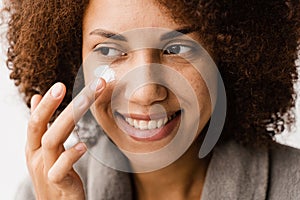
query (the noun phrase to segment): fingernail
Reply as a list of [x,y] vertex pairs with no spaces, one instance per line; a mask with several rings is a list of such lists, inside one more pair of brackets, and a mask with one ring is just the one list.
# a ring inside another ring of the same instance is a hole
[[51,95],[55,98],[58,98],[62,93],[63,89],[61,85],[62,84],[57,83],[52,87],[51,91]]
[[94,80],[91,84],[90,87],[90,88],[92,91],[96,91],[100,90],[103,86],[102,81],[99,79]]
[[75,149],[80,152],[84,152],[86,149],[85,145],[82,143],[78,143],[77,145],[76,143]]

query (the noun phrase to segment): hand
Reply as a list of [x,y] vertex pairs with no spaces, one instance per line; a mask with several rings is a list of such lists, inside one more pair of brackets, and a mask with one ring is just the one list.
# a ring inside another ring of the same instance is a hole
[[89,108],[90,106],[102,92],[106,84],[103,79],[99,79],[83,89],[79,95],[66,107],[49,128],[47,126],[51,117],[62,101],[66,92],[65,86],[61,83],[55,83],[44,96],[38,95],[34,95],[31,100],[31,116],[28,124],[26,150],[26,155],[27,165],[34,187],[37,199],[48,200],[58,199],[63,200],[69,199],[73,200],[80,199],[85,199],[85,196],[82,182],[79,176],[73,169],[73,165],[86,151],[85,143],[79,143],[67,150],[64,148],[63,144],[72,131],[76,123]]

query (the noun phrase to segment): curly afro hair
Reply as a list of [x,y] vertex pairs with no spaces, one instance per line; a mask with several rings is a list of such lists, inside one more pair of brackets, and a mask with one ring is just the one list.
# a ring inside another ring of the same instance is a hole
[[[211,51],[223,78],[227,94],[228,110],[223,136],[234,138],[244,144],[260,144],[267,145],[273,143],[273,136],[282,132],[284,126],[292,124],[294,120],[293,108],[295,103],[295,97],[294,84],[297,79],[297,67],[295,63],[299,46],[300,30],[300,2],[296,0],[271,0],[267,1],[255,0],[244,0],[240,1],[226,0],[162,0],[157,2],[167,13],[180,23],[187,24],[196,28],[205,42],[207,49]],[[25,101],[30,107],[30,98],[37,93],[43,95],[55,82],[60,81],[64,83],[68,89],[66,97],[53,118],[59,114],[72,98],[72,93],[75,76],[82,62],[81,50],[82,46],[82,18],[89,0],[12,0],[6,2],[5,10],[10,13],[7,37],[9,44],[7,64],[11,72],[10,76],[24,96]]]

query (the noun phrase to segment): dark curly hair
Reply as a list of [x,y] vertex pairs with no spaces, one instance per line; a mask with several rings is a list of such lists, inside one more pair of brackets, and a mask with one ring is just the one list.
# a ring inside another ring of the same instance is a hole
[[[272,144],[274,134],[282,132],[284,126],[292,124],[294,120],[293,108],[295,103],[295,92],[293,86],[297,78],[297,68],[295,62],[299,48],[300,28],[300,2],[296,0],[271,0],[267,1],[255,0],[244,0],[240,1],[226,0],[163,0],[155,2],[177,21],[197,28],[208,50],[211,51],[223,78],[227,94],[228,109],[224,132],[227,136],[232,137],[245,144]],[[81,50],[82,46],[82,18],[89,0],[12,0],[6,3],[5,9],[11,15],[8,25],[7,38],[9,42],[7,65],[11,71],[10,77],[14,80],[20,91],[24,96],[25,101],[30,107],[30,98],[37,93],[43,95],[53,83],[60,81],[64,83],[68,89],[66,97],[54,116],[59,114],[72,98],[72,93],[75,76],[82,62]]]

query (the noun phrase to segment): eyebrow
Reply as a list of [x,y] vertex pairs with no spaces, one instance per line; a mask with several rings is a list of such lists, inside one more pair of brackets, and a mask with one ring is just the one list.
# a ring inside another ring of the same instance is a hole
[[90,31],[90,35],[96,35],[101,36],[107,38],[113,39],[121,41],[127,41],[127,39],[123,36],[119,34],[112,32],[101,29],[97,29],[93,30],[91,33]]
[[161,40],[165,40],[174,38],[184,35],[191,33],[196,31],[196,29],[191,28],[187,27],[185,28],[183,28],[172,31],[162,35],[161,38]]
[[[96,29],[91,32],[90,31],[90,35],[96,35],[116,40],[123,41],[127,42],[127,40],[123,35],[109,31],[102,29]],[[165,40],[177,37],[191,33],[196,31],[196,29],[185,27],[187,28],[182,28],[175,30],[169,32],[162,35],[160,39],[163,40]]]

